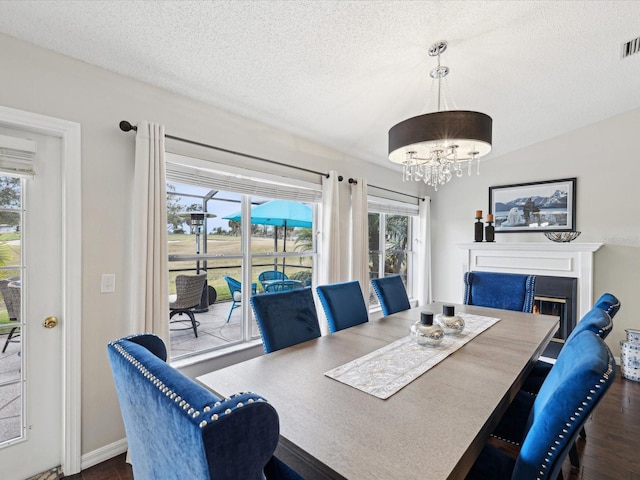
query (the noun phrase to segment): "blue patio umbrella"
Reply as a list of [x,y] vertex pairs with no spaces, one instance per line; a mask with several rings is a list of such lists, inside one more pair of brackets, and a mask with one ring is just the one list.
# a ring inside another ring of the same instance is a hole
[[[299,202],[283,200],[272,200],[251,208],[251,224],[264,225],[270,225],[276,227],[275,236],[275,248],[277,252],[277,227],[284,227],[284,237],[283,252],[286,252],[286,239],[287,227],[299,227],[308,228],[312,227],[312,210],[309,206]],[[223,217],[224,219],[241,222],[241,211],[234,214]],[[285,263],[283,258],[283,274]]]

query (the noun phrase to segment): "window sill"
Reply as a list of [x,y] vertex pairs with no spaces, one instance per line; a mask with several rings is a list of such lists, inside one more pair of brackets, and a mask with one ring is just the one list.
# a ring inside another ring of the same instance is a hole
[[256,339],[249,342],[241,343],[222,349],[210,351],[169,362],[171,366],[179,370],[185,369],[218,360],[223,361],[224,359],[240,352],[244,352],[255,348],[260,347],[263,353],[261,339]]

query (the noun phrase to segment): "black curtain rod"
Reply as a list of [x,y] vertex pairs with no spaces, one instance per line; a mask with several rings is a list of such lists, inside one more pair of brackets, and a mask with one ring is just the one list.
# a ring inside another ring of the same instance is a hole
[[[382,187],[377,186],[369,184],[368,183],[368,187],[371,187],[377,189],[382,190],[396,194],[402,195],[419,200],[424,201],[425,199],[424,197],[420,197],[405,193],[396,191]],[[348,182],[350,184],[357,184],[357,180],[349,177]]]
[[[187,139],[171,135],[165,134],[165,137],[174,140],[219,151],[247,158],[261,161],[277,165],[295,169],[319,175],[328,178],[329,174],[284,163],[256,156],[235,151]],[[137,131],[137,126],[132,125],[130,122],[122,120],[119,124],[120,129],[125,132],[128,132],[132,130]],[[340,182],[343,178],[339,178]]]

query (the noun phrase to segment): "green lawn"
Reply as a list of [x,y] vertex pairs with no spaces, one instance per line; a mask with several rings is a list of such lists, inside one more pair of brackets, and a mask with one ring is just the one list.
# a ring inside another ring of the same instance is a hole
[[[230,300],[230,294],[224,276],[228,276],[241,280],[241,258],[226,258],[207,261],[208,284],[216,289],[218,301]],[[207,235],[207,253],[212,254],[241,255],[241,238],[223,235]],[[180,254],[195,254],[195,235],[181,234],[169,234],[169,255]],[[175,293],[175,276],[179,274],[195,274],[196,262],[169,262],[169,270],[187,268],[192,271],[178,272],[170,272],[170,293]],[[272,238],[255,236],[251,238],[252,253],[265,253],[274,251],[274,242]],[[301,259],[303,266],[312,266],[312,258],[297,259],[289,259],[285,272],[289,276],[297,272],[310,271],[310,268],[301,268]],[[272,258],[260,258],[255,260],[252,270],[252,281],[257,283],[257,278],[261,271],[274,269]],[[287,244],[293,252],[293,241],[288,239]],[[278,258],[279,268],[280,271],[283,258]],[[282,240],[278,241],[279,250],[282,246]]]

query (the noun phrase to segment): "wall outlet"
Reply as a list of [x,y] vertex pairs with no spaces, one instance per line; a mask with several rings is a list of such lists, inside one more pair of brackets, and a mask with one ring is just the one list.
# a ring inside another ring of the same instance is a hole
[[115,293],[115,286],[116,278],[115,274],[102,274],[101,285],[101,293]]

